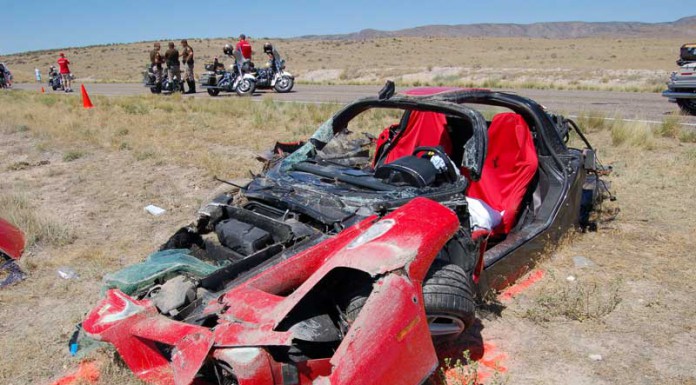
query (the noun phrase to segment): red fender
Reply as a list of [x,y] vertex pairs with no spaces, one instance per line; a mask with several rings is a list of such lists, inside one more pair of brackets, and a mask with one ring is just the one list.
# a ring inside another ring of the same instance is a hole
[[25,240],[24,235],[20,230],[10,223],[0,218],[0,251],[13,259],[18,260],[23,253],[25,245]]

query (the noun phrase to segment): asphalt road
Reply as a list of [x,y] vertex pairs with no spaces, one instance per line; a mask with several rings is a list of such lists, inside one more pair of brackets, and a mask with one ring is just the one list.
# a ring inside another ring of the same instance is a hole
[[[649,93],[636,93],[601,91],[533,90],[510,90],[509,91],[534,99],[552,111],[572,116],[590,112],[602,113],[609,118],[618,117],[659,123],[667,116],[679,114],[679,110],[675,103],[670,103],[659,94]],[[252,98],[257,101],[266,98],[291,102],[329,102],[346,103],[360,97],[375,95],[382,86],[324,85],[315,85],[297,84],[291,93],[279,94],[269,90],[259,90]],[[149,89],[139,84],[95,84],[85,85],[90,95],[120,96],[129,95],[150,94]],[[238,97],[233,93],[222,93],[215,98],[200,90],[192,97],[225,100]],[[35,84],[16,84],[14,88],[40,91],[41,85]],[[687,116],[682,118],[685,125],[696,126],[696,117]],[[79,86],[75,86],[76,92],[70,95],[79,95]],[[55,93],[51,89],[46,93]]]

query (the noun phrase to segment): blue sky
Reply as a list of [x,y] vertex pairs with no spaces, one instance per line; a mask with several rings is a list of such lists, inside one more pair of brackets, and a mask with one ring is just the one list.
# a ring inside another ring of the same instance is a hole
[[258,37],[290,37],[311,34],[328,34],[354,32],[366,28],[392,30],[431,24],[510,23],[527,23],[551,21],[626,21],[665,22],[696,14],[696,8],[685,5],[694,0],[556,0],[481,0],[475,1],[453,0],[349,0],[337,1],[301,0],[297,1],[261,0],[232,1],[228,0],[207,1],[153,0],[62,0],[56,1],[0,0],[0,55],[23,51],[122,42],[162,39],[235,36],[241,33]]

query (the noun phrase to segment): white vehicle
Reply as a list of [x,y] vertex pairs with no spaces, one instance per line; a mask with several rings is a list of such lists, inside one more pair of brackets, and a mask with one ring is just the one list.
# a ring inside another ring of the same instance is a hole
[[683,45],[680,50],[680,59],[676,61],[680,68],[678,71],[672,72],[669,83],[667,82],[668,89],[661,94],[668,98],[670,102],[675,102],[685,114],[696,115],[696,43],[692,43]]

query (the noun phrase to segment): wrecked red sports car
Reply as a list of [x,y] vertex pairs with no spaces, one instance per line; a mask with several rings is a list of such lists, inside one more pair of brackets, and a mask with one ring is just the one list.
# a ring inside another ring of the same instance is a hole
[[[418,384],[428,380],[438,365],[434,341],[463,333],[475,320],[476,301],[485,291],[503,288],[526,272],[547,244],[575,225],[588,226],[588,214],[600,194],[593,149],[568,149],[564,139],[573,127],[584,138],[572,121],[548,113],[534,101],[509,93],[463,89],[417,89],[394,95],[393,82],[375,96],[349,104],[324,123],[306,143],[278,144],[262,175],[205,205],[194,222],[176,232],[164,246],[142,263],[107,276],[105,298],[89,313],[82,326],[90,337],[111,343],[138,378],[157,384]],[[397,119],[376,139],[350,133],[358,116],[373,109],[385,109]],[[500,111],[488,122],[481,111]]]

